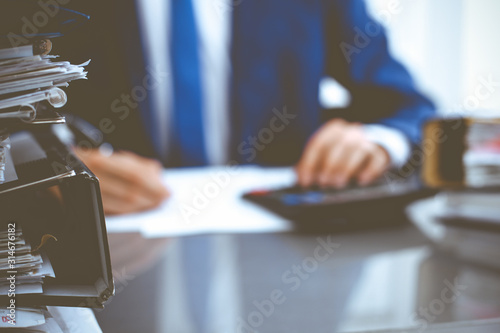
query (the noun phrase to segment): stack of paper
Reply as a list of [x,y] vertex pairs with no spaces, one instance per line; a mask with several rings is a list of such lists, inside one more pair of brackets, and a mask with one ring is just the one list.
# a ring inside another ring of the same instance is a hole
[[467,184],[473,187],[479,187],[495,185],[500,185],[500,120],[491,120],[488,122],[479,122],[475,123],[470,126],[466,140],[468,149],[464,157],[464,163],[466,168]]
[[[11,312],[10,309],[6,309],[4,308],[0,309],[0,315],[2,320],[0,320],[0,328],[24,328],[37,326],[47,324],[46,316],[50,318],[50,315],[47,316],[47,310],[44,308],[32,308],[16,307],[15,312]],[[34,330],[22,330],[22,332],[44,332],[46,331]]]
[[[458,193],[442,193],[433,198],[429,198],[417,201],[407,207],[407,214],[415,224],[435,245],[439,249],[460,259],[496,269],[500,269],[500,229],[499,210],[494,214],[494,199],[498,204],[498,196],[490,198],[480,194],[468,197]],[[480,205],[484,206],[485,210],[481,211]],[[451,206],[455,204],[455,212]],[[465,206],[459,206],[461,201]],[[479,202],[485,200],[484,204]],[[491,203],[491,207],[486,206]],[[477,207],[472,206],[476,203]],[[467,202],[472,199],[471,203]]]
[[4,309],[0,308],[0,331],[16,332],[23,333],[78,333],[82,332],[87,333],[103,333],[96,320],[92,309],[84,308],[62,307],[56,307],[48,306],[46,307],[38,307],[32,308],[16,307],[15,317],[14,321],[11,320],[12,312],[8,309]]
[[[15,120],[19,119],[29,123],[37,119],[37,112],[39,108],[39,102],[46,101],[53,107],[58,108],[66,105],[67,97],[61,87],[67,87],[70,81],[86,78],[87,72],[83,70],[89,61],[79,65],[74,65],[66,61],[53,61],[57,56],[48,55],[52,47],[50,40],[38,40],[32,45],[0,49],[0,125],[3,120]],[[6,165],[6,152],[8,148],[8,132],[4,130],[3,126],[0,126],[0,184],[5,181],[4,176]]]
[[34,254],[30,245],[24,238],[22,230],[16,222],[16,227],[14,232],[9,232],[6,226],[0,232],[0,294],[9,294],[13,283],[15,286],[14,294],[22,294],[43,293],[43,280],[47,277],[56,277],[51,265],[47,256],[36,252]]
[[87,74],[84,69],[88,62],[78,65],[74,65],[66,61],[56,62],[51,60],[58,57],[45,54],[33,54],[38,49],[32,45],[0,50],[0,119],[11,118],[20,118],[28,121],[34,119],[36,115],[36,103],[46,100],[54,107],[61,107],[67,102],[66,94],[58,87],[67,87],[72,80],[85,79]]

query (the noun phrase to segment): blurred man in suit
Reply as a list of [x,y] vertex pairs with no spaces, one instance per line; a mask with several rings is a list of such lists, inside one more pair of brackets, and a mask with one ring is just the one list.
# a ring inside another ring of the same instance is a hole
[[[229,163],[233,164],[296,165],[299,184],[344,187],[351,179],[366,185],[389,168],[402,166],[409,158],[412,147],[419,144],[421,124],[434,113],[432,103],[418,92],[404,67],[390,56],[384,31],[368,14],[363,0],[304,1],[300,0],[219,0],[215,1],[193,0],[122,0],[96,4],[90,1],[81,9],[92,16],[91,46],[80,40],[73,48],[75,55],[88,54],[93,60],[89,68],[89,83],[75,88],[68,108],[95,124],[119,151],[107,156],[96,150],[84,152],[77,150],[81,158],[100,177],[106,213],[116,214],[144,210],[155,206],[169,195],[160,182],[161,167],[194,166]],[[349,91],[352,98],[348,109],[328,112],[329,121],[323,121],[319,97],[319,83],[325,77],[333,77]],[[85,89],[85,95],[72,97]]]

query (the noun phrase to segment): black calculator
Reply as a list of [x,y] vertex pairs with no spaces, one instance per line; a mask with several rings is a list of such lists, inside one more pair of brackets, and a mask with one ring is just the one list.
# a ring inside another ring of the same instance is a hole
[[422,186],[419,178],[417,176],[398,180],[382,178],[368,186],[362,187],[352,183],[348,187],[341,189],[312,187],[306,188],[297,186],[275,189],[259,189],[244,194],[244,198],[296,223],[298,228],[311,229],[357,229],[400,224],[406,220],[404,212],[405,207],[412,201],[432,195],[436,192]]

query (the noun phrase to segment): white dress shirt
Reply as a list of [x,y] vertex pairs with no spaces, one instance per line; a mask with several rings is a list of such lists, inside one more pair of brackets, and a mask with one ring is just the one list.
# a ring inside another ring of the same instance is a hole
[[[231,0],[217,0],[213,1],[199,0],[192,0],[199,38],[198,45],[203,93],[202,97],[205,144],[209,164],[225,164],[228,160],[228,147],[230,128],[228,115],[229,111],[229,80],[231,71],[230,62],[230,29],[232,9]],[[170,36],[170,27],[169,23],[170,1],[160,0],[137,0],[137,7],[140,20],[141,37],[146,41],[146,56],[152,67],[163,72],[170,72],[169,46]],[[369,139],[385,148],[391,158],[393,167],[401,167],[408,159],[411,152],[411,146],[407,138],[401,131],[381,125],[365,125],[365,134]],[[170,118],[172,106],[172,81],[167,79],[162,81],[155,89],[148,92],[152,95],[152,102],[158,128],[158,132],[162,136],[159,141],[161,145],[159,154],[162,158],[166,157],[168,147]]]

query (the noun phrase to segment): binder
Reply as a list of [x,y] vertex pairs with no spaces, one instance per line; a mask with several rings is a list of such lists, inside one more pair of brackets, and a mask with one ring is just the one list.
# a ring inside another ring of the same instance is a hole
[[[0,163],[2,178],[0,182],[0,227],[11,222],[21,226],[23,236],[32,245],[31,252],[41,251],[49,259],[56,277],[44,277],[41,292],[15,294],[16,307],[28,308],[42,306],[101,307],[115,293],[103,211],[98,180],[87,167],[80,162],[65,143],[53,131],[52,125],[65,123],[65,119],[46,101],[33,103],[27,102],[36,116],[32,120],[16,116],[15,112],[5,116],[10,111],[22,111],[19,104],[12,110],[3,108],[4,117],[0,121],[0,142],[3,146],[0,156],[5,163]],[[64,36],[90,19],[87,15],[59,6],[57,2],[52,3],[32,0],[0,0],[0,48],[17,48],[21,53],[32,52],[31,48],[23,45],[35,45],[34,54],[46,52],[51,43],[46,39]],[[6,307],[13,299],[5,294],[0,294],[0,306]],[[7,91],[0,97],[3,100],[26,93],[17,89],[14,96]],[[27,94],[31,92],[51,88],[50,84],[42,89],[25,89]],[[37,24],[36,19],[48,17],[44,24]],[[66,86],[56,81],[51,87]],[[11,50],[4,50],[8,61]],[[6,79],[4,74],[2,82],[10,82],[11,78]],[[21,88],[22,84],[18,81],[15,86]],[[13,77],[13,83],[19,77]],[[84,73],[77,78],[84,78]]]
[[[105,224],[98,181],[95,177],[52,132],[48,125],[36,130],[12,134],[11,163],[16,171],[15,176],[11,175],[0,187],[0,208],[3,220],[14,221],[21,224],[34,245],[43,234],[53,234],[59,241],[46,243],[45,250],[51,261],[56,277],[43,282],[43,294],[24,294],[16,295],[16,304],[27,307],[46,305],[89,307],[101,307],[112,296],[114,289]],[[10,300],[6,295],[0,295],[0,304],[5,307]],[[55,190],[60,194],[58,198],[47,194]]]

